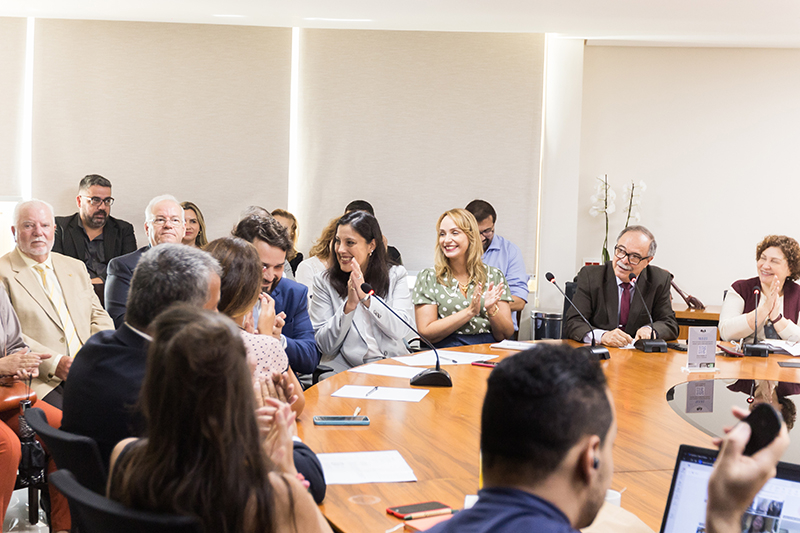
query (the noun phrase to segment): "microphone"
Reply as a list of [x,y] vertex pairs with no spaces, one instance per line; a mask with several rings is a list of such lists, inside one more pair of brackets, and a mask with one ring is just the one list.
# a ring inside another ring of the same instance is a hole
[[[634,347],[638,350],[648,353],[666,353],[668,349],[665,339],[655,339],[655,332],[653,319],[642,294],[640,290],[634,290],[634,292],[638,293],[648,316],[651,329],[651,339],[639,339],[634,343]],[[632,283],[637,279],[636,275],[630,272],[629,279]]]
[[547,272],[545,278],[557,288],[558,290],[576,311],[583,320],[589,327],[592,334],[592,342],[591,346],[584,346],[578,349],[599,360],[605,360],[610,359],[610,354],[607,348],[603,346],[597,346],[594,331],[594,329],[586,318],[572,301],[558,285],[555,280],[555,276],[551,272]]
[[749,344],[743,344],[742,349],[743,355],[748,356],[767,357],[769,354],[769,347],[759,343],[758,339],[757,328],[758,330],[757,310],[759,303],[760,290],[756,287],[753,292],[755,297],[754,320],[755,326],[753,343]]
[[416,333],[425,344],[430,347],[436,357],[436,363],[435,368],[425,369],[410,379],[410,385],[415,386],[427,386],[452,387],[452,380],[447,371],[441,369],[439,355],[435,347],[422,335],[412,326],[397,313],[381,298],[377,296],[369,283],[362,283],[361,290],[378,301],[415,333]]

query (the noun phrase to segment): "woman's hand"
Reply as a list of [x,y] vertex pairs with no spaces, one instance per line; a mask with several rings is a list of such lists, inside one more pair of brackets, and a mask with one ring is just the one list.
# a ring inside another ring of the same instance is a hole
[[361,290],[361,286],[365,281],[359,263],[354,259],[350,261],[351,268],[352,268],[348,282],[348,290],[347,301],[345,305],[345,313],[349,313],[355,310],[361,300],[365,298],[366,294]]
[[31,352],[29,348],[19,350],[0,359],[0,375],[9,376],[13,375],[21,379],[26,379],[38,377],[38,367],[42,360],[50,357],[50,354],[40,354]]
[[277,471],[291,475],[297,474],[293,458],[293,442],[291,428],[294,424],[294,415],[289,405],[272,398],[266,398],[267,406],[275,408],[272,417],[272,422],[263,444],[264,449]]
[[494,307],[500,300],[503,294],[504,284],[500,283],[496,286],[492,283],[490,283],[484,296],[484,308],[487,312],[487,314],[491,312]]
[[773,276],[773,280],[771,284],[768,298],[771,302],[771,306],[769,308],[769,318],[774,322],[782,312],[778,304],[779,294],[783,284],[781,280],[779,280],[777,276]]
[[469,305],[467,309],[473,317],[480,315],[481,311],[481,302],[483,294],[483,287],[481,283],[479,283],[475,286]]
[[264,292],[259,295],[260,309],[257,331],[259,334],[268,335],[273,335],[273,331],[275,324],[276,316],[274,299]]

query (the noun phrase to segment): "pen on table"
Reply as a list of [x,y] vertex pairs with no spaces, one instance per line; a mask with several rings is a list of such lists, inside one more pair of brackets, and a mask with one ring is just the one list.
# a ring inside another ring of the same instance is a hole
[[434,510],[408,514],[404,516],[403,520],[410,520],[430,517],[451,514],[456,514],[457,510],[446,508]]
[[359,415],[361,408],[357,406],[352,416],[354,417]]
[[377,386],[375,386],[367,392],[366,391],[365,397],[368,396],[373,393],[377,391],[379,387]]

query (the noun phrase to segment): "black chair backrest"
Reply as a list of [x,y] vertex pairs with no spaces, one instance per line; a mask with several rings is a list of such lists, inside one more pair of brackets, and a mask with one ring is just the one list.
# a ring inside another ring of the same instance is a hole
[[[573,299],[575,293],[577,288],[577,281],[566,281],[564,291],[569,299]],[[571,306],[565,297],[563,306],[562,317],[562,337],[563,339],[564,324],[567,313]]]
[[49,480],[55,487],[65,495],[69,502],[72,519],[82,533],[105,533],[109,532],[122,533],[202,533],[202,527],[196,518],[190,517],[134,510],[98,494],[81,485],[69,470],[60,469],[50,475]]
[[97,444],[92,438],[74,434],[51,427],[47,422],[46,415],[40,408],[30,408],[25,414],[26,421],[43,442],[52,456],[58,468],[62,468],[73,471],[82,485],[99,494],[105,494],[107,475]]

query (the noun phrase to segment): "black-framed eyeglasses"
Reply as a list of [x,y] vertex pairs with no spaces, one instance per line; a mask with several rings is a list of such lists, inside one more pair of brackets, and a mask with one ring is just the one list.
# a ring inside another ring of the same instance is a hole
[[114,203],[114,197],[106,197],[106,198],[82,196],[85,199],[89,201],[92,206],[97,207],[103,204],[109,207]]
[[481,236],[486,237],[493,235],[495,231],[495,227],[493,226],[491,227],[479,232]]
[[638,254],[634,253],[628,253],[624,247],[619,246],[615,246],[614,251],[615,256],[620,259],[628,258],[628,263],[632,265],[637,265],[643,260],[648,258],[650,256],[643,257]]

